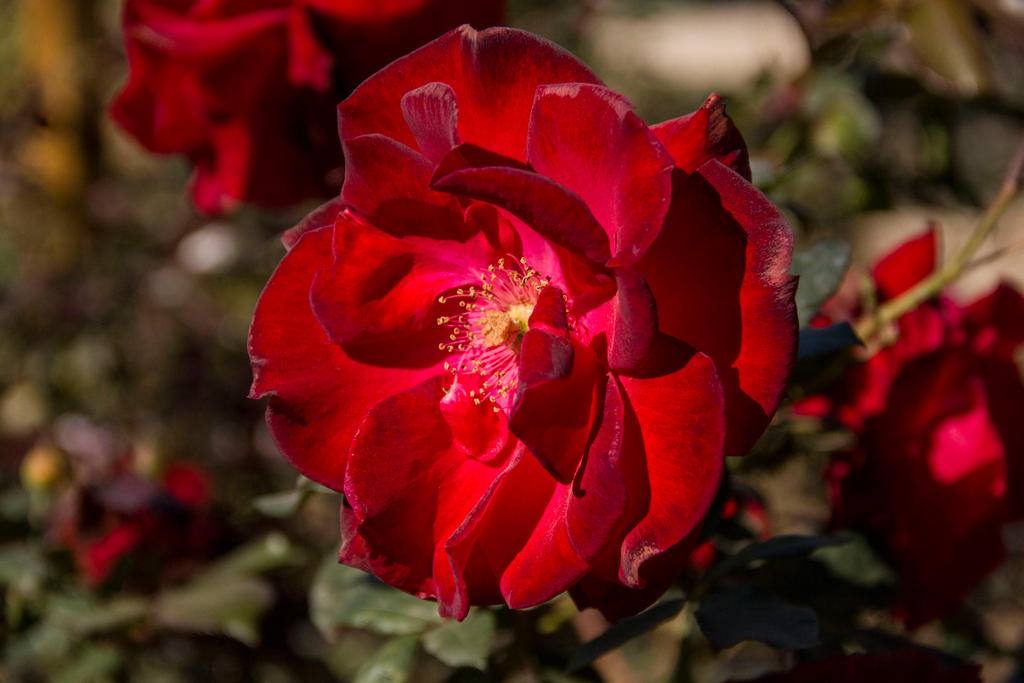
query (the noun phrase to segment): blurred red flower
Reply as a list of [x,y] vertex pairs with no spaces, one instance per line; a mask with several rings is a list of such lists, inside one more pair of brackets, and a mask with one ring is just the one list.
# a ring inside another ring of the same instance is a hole
[[123,29],[130,70],[128,81],[113,103],[110,115],[150,151],[166,154],[183,152],[196,167],[191,183],[193,201],[203,212],[218,213],[246,200],[267,207],[284,206],[309,197],[327,197],[338,189],[342,159],[337,142],[335,105],[366,76],[397,57],[465,21],[486,27],[501,22],[503,0],[126,0],[123,15]]
[[59,544],[70,550],[83,577],[90,584],[103,584],[121,559],[141,552],[179,561],[204,557],[211,551],[219,533],[218,526],[209,514],[211,483],[207,474],[196,466],[184,463],[172,463],[165,471],[158,485],[134,472],[130,452],[113,458],[102,470],[94,469],[88,478],[81,477],[84,467],[76,464],[76,485],[69,490],[53,516],[51,533]]
[[745,145],[714,95],[695,113],[647,128],[624,97],[605,88],[583,64],[555,45],[521,31],[462,27],[369,77],[338,109],[347,169],[342,194],[284,237],[290,249],[260,297],[250,335],[254,397],[269,396],[268,424],[281,450],[305,475],[344,493],[341,559],[415,595],[437,598],[442,613],[462,618],[471,604],[536,605],[567,589],[580,606],[594,605],[613,619],[637,611],[655,600],[680,573],[720,482],[724,454],[741,454],[759,437],[777,407],[795,351],[794,279],[788,275],[792,235],[778,211],[750,183]]
[[[847,372],[829,394],[811,397],[796,405],[797,413],[830,415],[859,436],[856,450],[833,461],[828,473],[833,495],[833,527],[866,526],[883,540],[902,576],[897,611],[911,627],[943,615],[960,603],[972,588],[1006,558],[1001,526],[1024,516],[1024,433],[1019,426],[1024,410],[1024,386],[1013,355],[1024,341],[1024,298],[1009,285],[1000,285],[990,294],[964,307],[943,294],[903,316],[898,322],[899,339]],[[935,268],[935,232],[931,230],[897,248],[877,264],[872,273],[881,300],[894,298],[927,276]],[[844,315],[833,305],[831,316]]]
[[748,682],[753,683],[860,683],[867,681],[874,683],[981,683],[980,667],[973,664],[945,666],[935,656],[919,651],[897,651],[870,655],[857,654],[831,658],[799,665],[787,672],[766,675]]

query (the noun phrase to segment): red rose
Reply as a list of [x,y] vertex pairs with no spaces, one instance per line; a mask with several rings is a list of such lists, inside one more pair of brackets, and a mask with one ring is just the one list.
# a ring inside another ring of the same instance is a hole
[[[828,397],[815,397],[797,409],[813,406],[830,413],[859,436],[855,452],[837,459],[828,470],[833,492],[833,526],[866,526],[883,539],[902,577],[898,611],[912,627],[944,614],[960,603],[971,589],[1005,559],[1001,528],[1006,522],[1024,517],[1024,436],[1018,421],[1024,413],[1024,386],[1012,355],[1024,340],[1024,297],[1005,284],[985,297],[963,308],[946,295],[932,300],[900,318],[898,340],[850,370]],[[930,231],[898,248],[875,267],[873,274],[882,301],[897,296],[931,273],[935,264],[935,233]]]
[[793,360],[795,333],[790,229],[775,208],[750,183],[745,147],[714,95],[695,113],[648,129],[625,98],[605,88],[583,64],[553,44],[521,31],[462,27],[369,77],[338,109],[347,169],[341,197],[312,215],[284,238],[290,249],[259,300],[248,344],[255,377],[251,396],[269,396],[268,424],[281,450],[303,474],[344,493],[341,559],[415,595],[437,598],[442,614],[463,617],[470,604],[536,605],[567,589],[580,606],[594,605],[615,619],[654,601],[679,574],[719,483],[724,454],[740,454],[756,440],[776,408]]
[[244,200],[271,207],[287,205],[308,197],[327,196],[337,189],[342,158],[337,144],[335,104],[366,76],[398,56],[465,21],[485,26],[500,22],[503,0],[388,0],[347,2],[342,0],[127,0],[122,19],[130,71],[128,82],[111,106],[113,119],[152,152],[186,154],[196,167],[191,185],[193,200],[201,210],[216,214]]
[[862,683],[867,680],[876,683],[981,683],[980,667],[973,664],[945,666],[936,657],[921,651],[897,651],[870,655],[857,654],[831,658],[799,665],[790,671],[766,675],[749,681],[749,683],[820,683],[826,681],[830,683]]

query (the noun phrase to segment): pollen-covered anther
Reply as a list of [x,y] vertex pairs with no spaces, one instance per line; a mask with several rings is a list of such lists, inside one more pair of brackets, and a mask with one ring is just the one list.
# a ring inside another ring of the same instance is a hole
[[456,375],[477,375],[481,378],[480,389],[470,394],[476,405],[489,401],[496,412],[506,408],[518,378],[518,356],[523,336],[529,328],[528,322],[541,290],[548,284],[549,278],[542,277],[521,258],[508,265],[503,258],[480,274],[481,285],[457,289],[455,294],[438,297],[439,304],[457,301],[461,311],[456,314],[437,317],[437,325],[449,328],[448,342],[439,343],[439,349],[460,355],[453,361],[445,361],[444,368]]

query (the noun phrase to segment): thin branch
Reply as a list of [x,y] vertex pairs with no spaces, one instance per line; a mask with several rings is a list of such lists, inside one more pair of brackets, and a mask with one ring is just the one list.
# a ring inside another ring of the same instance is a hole
[[997,226],[998,221],[1020,189],[1021,172],[1024,167],[1024,139],[1022,139],[997,194],[975,226],[967,242],[958,254],[929,276],[899,296],[878,307],[873,314],[863,318],[854,326],[859,338],[867,342],[887,326],[926,301],[934,297],[946,286],[958,278],[969,264],[976,251]]

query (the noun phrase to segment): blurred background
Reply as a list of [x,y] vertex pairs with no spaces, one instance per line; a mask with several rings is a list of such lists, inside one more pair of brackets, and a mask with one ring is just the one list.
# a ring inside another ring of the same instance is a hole
[[[184,159],[151,155],[109,121],[104,109],[127,75],[116,0],[1,0],[0,5],[0,604],[0,680],[264,681],[403,680],[380,662],[409,661],[414,681],[597,680],[614,676],[605,665],[565,674],[566,663],[583,636],[564,599],[521,614],[492,610],[474,628],[489,637],[452,655],[431,605],[396,594],[335,566],[338,496],[300,480],[277,452],[263,423],[263,404],[245,398],[251,381],[245,339],[256,298],[283,252],[277,237],[317,203],[274,213],[247,207],[213,221],[194,210],[184,190],[191,168]],[[789,216],[801,246],[837,236],[853,244],[853,262],[863,267],[934,219],[947,254],[965,241],[973,221],[996,191],[1024,127],[1024,3],[1012,0],[844,0],[772,1],[513,0],[507,8],[507,24],[539,33],[576,52],[608,85],[632,98],[645,122],[653,123],[694,110],[712,90],[721,94],[750,147],[754,180]],[[986,681],[1017,681],[1024,644],[1024,533],[1010,531],[1011,561],[973,593],[962,613],[909,634],[864,599],[849,609],[882,631],[983,663]],[[843,444],[842,433],[807,434],[781,419],[760,451],[734,473],[762,502],[771,533],[820,533],[830,514],[820,473],[827,453]],[[620,654],[639,681],[719,682],[781,668],[791,655],[751,641],[715,654],[686,612],[631,643]],[[1017,200],[954,293],[969,299],[1004,279],[1024,288],[1024,201]],[[865,552],[867,589],[885,592],[887,567]],[[419,646],[406,637],[434,627]],[[391,657],[372,659],[382,646],[392,648]]]

